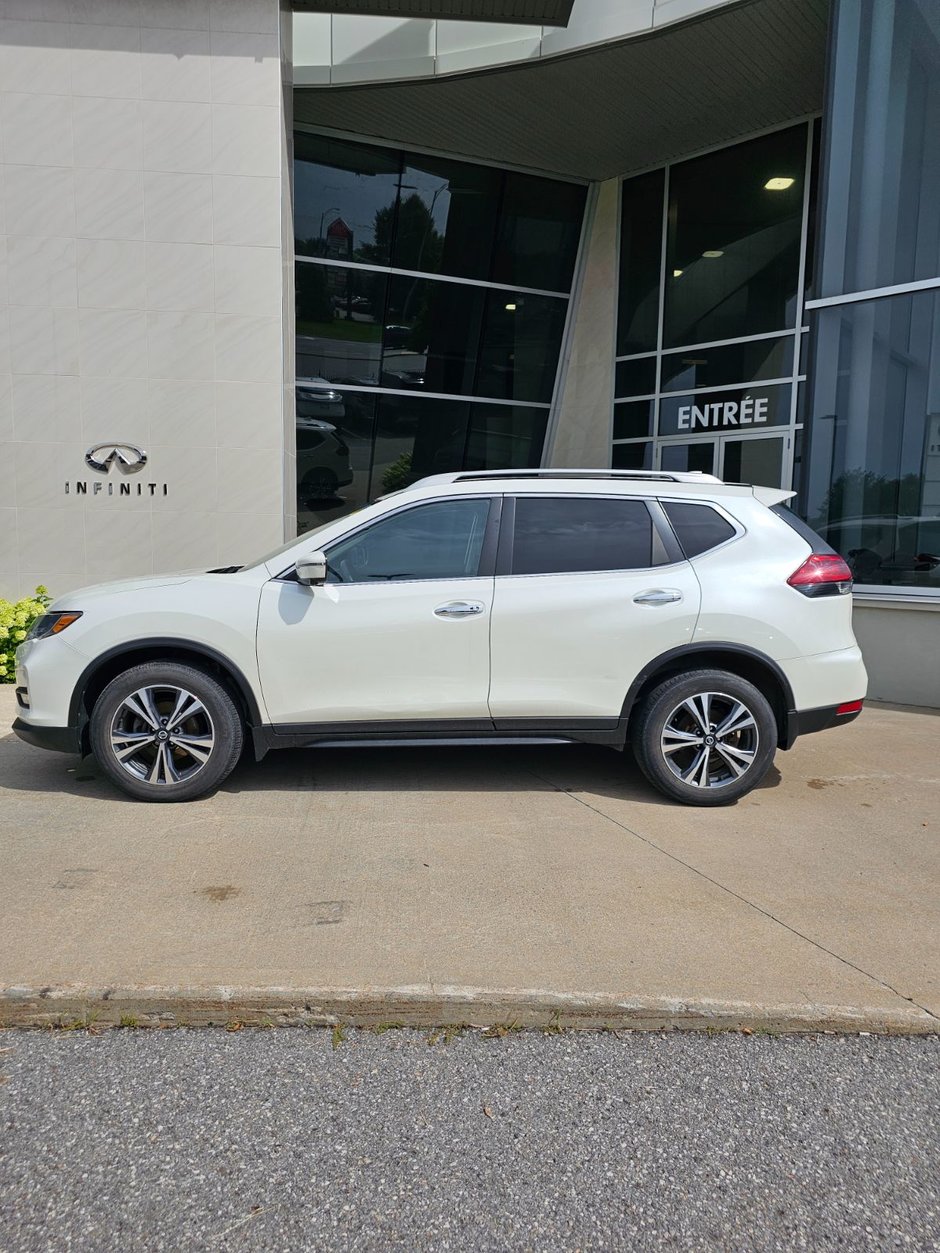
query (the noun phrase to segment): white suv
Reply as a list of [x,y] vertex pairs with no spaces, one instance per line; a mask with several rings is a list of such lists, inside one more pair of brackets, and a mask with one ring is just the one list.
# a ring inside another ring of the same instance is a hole
[[800,734],[850,722],[861,709],[868,679],[852,630],[851,574],[844,561],[781,503],[793,493],[726,484],[703,474],[536,470],[449,474],[429,478],[305,535],[249,566],[105,584],[71,594],[52,605],[17,651],[17,734],[32,745],[94,755],[113,782],[138,799],[186,801],[218,787],[238,762],[247,735],[259,760],[271,748],[340,744],[590,742],[622,750],[629,740],[646,779],[669,797],[697,806],[730,804],[761,782],[778,747],[787,749]]

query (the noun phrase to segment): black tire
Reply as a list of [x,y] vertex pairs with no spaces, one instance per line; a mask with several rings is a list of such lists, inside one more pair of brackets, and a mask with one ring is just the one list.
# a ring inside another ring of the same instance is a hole
[[752,790],[762,781],[775,755],[778,735],[775,716],[767,699],[753,684],[731,673],[718,670],[697,670],[669,678],[650,692],[631,721],[631,739],[636,760],[647,780],[663,794],[686,805],[719,806],[731,804]]
[[110,682],[95,702],[90,721],[91,748],[102,770],[113,783],[135,799],[162,802],[178,802],[196,799],[216,789],[232,771],[241,754],[244,738],[243,722],[231,696],[215,678],[194,666],[168,661],[153,661],[129,668]]

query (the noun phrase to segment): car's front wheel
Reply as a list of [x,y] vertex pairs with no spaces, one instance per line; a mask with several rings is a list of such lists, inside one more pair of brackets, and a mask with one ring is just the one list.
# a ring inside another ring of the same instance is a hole
[[672,677],[656,687],[643,702],[633,722],[632,739],[635,757],[646,778],[662,793],[682,803],[700,806],[718,806],[732,803],[756,787],[764,777],[774,757],[777,743],[776,719],[767,699],[754,685],[736,675],[718,670],[700,670]]
[[156,661],[134,666],[112,680],[98,698],[91,713],[90,736],[92,750],[106,776],[120,788],[137,799],[166,802],[192,800],[215,789],[225,780],[239,759],[243,742],[243,725],[236,706],[226,689],[206,672],[184,664]]

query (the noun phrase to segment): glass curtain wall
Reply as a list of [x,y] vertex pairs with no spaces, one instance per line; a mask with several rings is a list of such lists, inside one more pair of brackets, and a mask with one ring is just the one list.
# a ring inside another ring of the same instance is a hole
[[807,390],[808,454],[801,505],[805,516],[849,560],[858,586],[894,595],[936,598],[940,593],[940,142],[940,7],[935,0],[838,0],[833,17],[824,164],[824,198],[818,295],[807,303],[811,328],[811,382]]
[[458,470],[538,466],[553,392],[583,220],[586,187],[500,169],[298,132],[295,136],[295,194],[298,522],[301,532],[427,474]]
[[612,466],[616,467],[706,471],[727,480],[789,485],[798,429],[796,397],[802,374],[802,305],[813,170],[813,123],[802,123],[632,178],[623,182]]

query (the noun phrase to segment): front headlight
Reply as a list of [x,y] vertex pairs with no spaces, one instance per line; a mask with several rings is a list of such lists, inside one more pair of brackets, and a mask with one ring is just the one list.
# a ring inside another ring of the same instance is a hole
[[44,614],[35,620],[26,637],[29,641],[39,639],[60,633],[82,616],[82,611],[62,611]]

